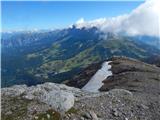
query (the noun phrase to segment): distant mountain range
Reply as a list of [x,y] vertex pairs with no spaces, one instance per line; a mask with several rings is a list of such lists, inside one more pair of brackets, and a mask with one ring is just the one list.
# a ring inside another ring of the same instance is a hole
[[93,63],[99,62],[111,57],[115,55],[121,56],[125,56],[138,59],[144,61],[148,61],[152,56],[156,57],[160,55],[159,42],[158,38],[146,36],[133,36],[135,37],[117,35],[113,33],[105,33],[101,32],[98,28],[94,27],[90,28],[77,28],[73,25],[72,27],[60,30],[48,31],[26,32],[6,33],[2,33],[1,45],[2,47],[2,87],[11,85],[16,84],[23,84],[32,85],[48,81],[53,82],[57,82],[59,83],[65,80],[70,80],[73,76],[81,71],[89,65]]

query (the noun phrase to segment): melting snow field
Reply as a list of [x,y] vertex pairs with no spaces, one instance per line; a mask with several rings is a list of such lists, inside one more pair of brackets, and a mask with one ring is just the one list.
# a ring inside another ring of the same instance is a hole
[[102,65],[101,69],[99,69],[89,81],[89,82],[81,89],[84,90],[91,92],[99,92],[99,88],[101,88],[103,84],[102,81],[106,79],[107,77],[112,75],[112,73],[109,69],[111,68],[111,65],[108,64],[112,61],[106,61],[108,62],[104,62]]

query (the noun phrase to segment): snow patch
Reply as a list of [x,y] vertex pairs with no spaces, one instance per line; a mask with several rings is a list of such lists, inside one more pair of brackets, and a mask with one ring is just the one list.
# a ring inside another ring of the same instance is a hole
[[103,63],[102,66],[94,75],[89,81],[82,89],[83,90],[91,92],[99,92],[99,89],[102,87],[103,83],[102,81],[106,79],[107,77],[112,75],[112,72],[110,71],[111,65],[108,64],[112,61],[107,61]]

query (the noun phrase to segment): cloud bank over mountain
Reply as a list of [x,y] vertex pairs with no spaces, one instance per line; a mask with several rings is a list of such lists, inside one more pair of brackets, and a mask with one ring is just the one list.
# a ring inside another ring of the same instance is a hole
[[126,14],[115,17],[109,18],[102,18],[91,21],[86,21],[82,18],[77,21],[75,25],[77,26],[77,28],[87,27],[91,27],[95,26],[99,28],[101,30],[105,32],[108,32],[121,33],[133,36],[136,35],[140,35],[157,36],[158,38],[159,34],[159,30],[160,24],[159,22],[160,8],[159,4],[160,5],[158,0],[148,0],[146,1],[135,9],[129,14]]

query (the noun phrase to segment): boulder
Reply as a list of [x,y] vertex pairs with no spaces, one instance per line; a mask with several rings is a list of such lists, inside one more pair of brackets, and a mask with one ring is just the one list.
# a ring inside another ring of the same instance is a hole
[[75,88],[68,87],[65,85],[60,85],[53,83],[45,83],[40,85],[28,87],[24,85],[18,85],[8,88],[3,88],[2,90],[2,94],[9,97],[20,97],[27,100],[33,101],[37,101],[41,103],[44,103],[50,106],[57,111],[62,113],[68,110],[72,107],[73,107],[75,99],[73,91],[75,92],[79,92],[80,94],[80,90],[78,91],[79,90]]

